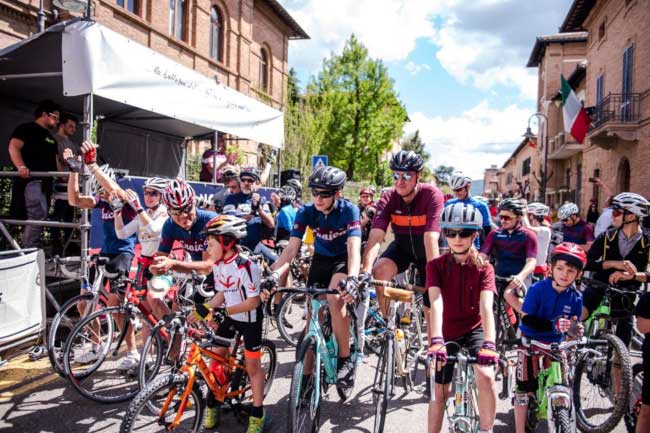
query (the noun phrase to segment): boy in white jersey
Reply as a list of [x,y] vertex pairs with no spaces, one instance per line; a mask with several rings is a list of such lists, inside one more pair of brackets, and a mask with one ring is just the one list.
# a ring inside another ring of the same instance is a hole
[[550,224],[545,219],[550,212],[550,208],[542,203],[534,202],[527,205],[528,220],[524,219],[524,225],[529,229],[536,233],[538,243],[537,256],[537,263],[532,276],[538,280],[546,278],[549,274],[549,269],[547,261],[552,232],[551,234]]

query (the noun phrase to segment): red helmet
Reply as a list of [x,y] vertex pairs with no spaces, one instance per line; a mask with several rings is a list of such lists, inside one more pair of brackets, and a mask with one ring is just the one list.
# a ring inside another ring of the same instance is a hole
[[581,270],[586,266],[587,260],[586,254],[582,248],[573,243],[567,242],[563,242],[554,248],[551,253],[551,261],[553,262],[557,260],[564,260],[576,266]]
[[374,191],[367,187],[361,189],[359,195],[367,194],[371,196],[374,196]]

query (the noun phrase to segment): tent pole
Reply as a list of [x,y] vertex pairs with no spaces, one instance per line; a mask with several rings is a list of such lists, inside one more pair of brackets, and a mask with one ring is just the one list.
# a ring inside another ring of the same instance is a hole
[[212,144],[213,156],[213,166],[212,179],[212,183],[215,184],[217,183],[217,145],[219,136],[219,132],[218,131],[214,131],[214,139]]
[[[81,216],[81,272],[82,278],[86,281],[88,281],[89,234],[89,209],[82,209]],[[93,98],[93,94],[91,93],[84,96],[84,122],[83,139],[89,141],[92,139],[92,131],[94,115]],[[84,193],[88,193],[88,177],[85,176],[80,178],[87,180],[84,182],[83,189]],[[87,166],[84,164],[83,172],[87,174]]]
[[38,9],[37,15],[37,19],[38,33],[42,33],[45,29],[45,15],[44,4],[44,0],[40,0],[39,11]]

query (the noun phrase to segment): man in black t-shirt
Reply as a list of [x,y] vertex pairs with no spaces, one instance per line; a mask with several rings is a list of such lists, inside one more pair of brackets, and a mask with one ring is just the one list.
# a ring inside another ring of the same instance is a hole
[[[48,204],[52,183],[51,179],[30,177],[30,172],[56,171],[57,143],[49,131],[57,125],[60,113],[60,106],[51,101],[41,101],[34,112],[35,121],[19,125],[12,134],[8,147],[10,157],[13,164],[18,170],[21,179],[15,179],[12,194],[12,211],[25,209],[27,220],[46,220],[48,212]],[[24,248],[38,247],[42,230],[40,226],[26,226],[24,233]]]

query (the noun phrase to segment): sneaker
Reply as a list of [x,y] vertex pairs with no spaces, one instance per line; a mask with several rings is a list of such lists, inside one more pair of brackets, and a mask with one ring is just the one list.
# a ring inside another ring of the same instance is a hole
[[103,353],[106,347],[99,345],[94,345],[90,348],[91,349],[79,354],[75,353],[74,362],[81,364],[89,364],[94,362],[98,360],[101,353]]
[[267,419],[267,414],[264,409],[262,417],[258,418],[259,417],[249,416],[249,423],[247,433],[261,433],[264,431],[264,427]]
[[116,369],[126,371],[138,368],[140,359],[139,353],[135,352],[130,352],[125,356],[123,357],[120,363]]
[[339,361],[337,377],[337,386],[344,388],[353,388],[354,384],[355,365],[350,356],[349,357]]
[[215,406],[215,407],[206,407],[206,413],[204,425],[206,429],[212,429],[217,427],[219,423],[219,408]]

